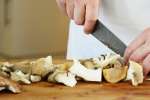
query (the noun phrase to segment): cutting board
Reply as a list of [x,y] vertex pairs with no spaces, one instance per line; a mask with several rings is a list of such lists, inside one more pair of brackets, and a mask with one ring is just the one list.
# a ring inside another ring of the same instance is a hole
[[[61,84],[59,84],[44,82],[35,83],[30,85],[23,85],[22,90],[23,88],[23,92],[19,94],[12,94],[9,92],[1,92],[0,95],[0,100],[150,100],[150,81],[145,81],[143,84],[136,87],[133,87],[130,82],[123,82],[115,84],[106,83],[106,82],[101,83],[85,82],[78,82],[77,86],[72,88],[71,87],[67,87]],[[58,63],[63,62],[63,59],[57,59],[53,62]]]
[[137,87],[130,86],[132,85],[128,83],[108,84],[110,83],[87,83],[79,82],[76,87],[72,88],[64,86],[60,84],[56,84],[44,82],[39,82],[41,83],[38,83],[30,85],[24,85],[23,88],[23,92],[20,94],[12,94],[8,92],[4,92],[0,93],[0,100],[150,100],[150,82],[143,82],[145,83]]

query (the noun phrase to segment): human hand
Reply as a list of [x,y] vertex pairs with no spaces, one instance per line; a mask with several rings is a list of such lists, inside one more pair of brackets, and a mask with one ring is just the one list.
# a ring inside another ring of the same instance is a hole
[[97,18],[98,20],[99,8],[100,0],[56,0],[58,5],[62,12],[66,14],[70,19],[74,20],[76,24],[81,25],[85,26],[84,27],[84,31],[87,33],[88,33],[92,32],[96,23]]
[[147,29],[136,38],[128,47],[125,52],[124,56],[126,61],[131,60],[135,61],[142,64],[144,71],[144,76],[146,77],[147,75],[150,71],[150,28]]

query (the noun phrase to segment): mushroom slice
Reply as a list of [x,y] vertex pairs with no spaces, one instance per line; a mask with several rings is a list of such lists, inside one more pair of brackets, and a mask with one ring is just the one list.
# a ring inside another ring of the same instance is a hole
[[143,83],[144,76],[143,75],[143,69],[141,65],[133,61],[129,61],[129,68],[127,73],[127,77],[126,80],[131,80],[133,86],[137,86],[139,84]]
[[114,54],[107,54],[105,55],[101,55],[101,56],[97,58],[93,58],[93,62],[97,64],[101,67],[103,68],[104,67],[110,64],[110,63],[114,63],[117,59],[121,58],[120,55]]
[[75,86],[77,82],[75,78],[75,75],[69,72],[68,69],[69,67],[70,69],[70,65],[72,65],[69,61],[69,64],[67,61],[67,63],[56,65],[54,66],[56,67],[55,71],[51,74],[49,75],[48,80],[50,82],[62,83],[63,84],[67,86],[74,87]]
[[29,80],[29,74],[24,74],[22,71],[18,70],[14,71],[16,72],[11,72],[11,79],[15,81],[24,83],[25,84],[31,84],[31,82]]
[[67,86],[74,87],[75,86],[77,82],[75,78],[75,75],[69,72],[62,72],[58,73],[55,77],[55,79],[58,83],[62,83]]
[[7,79],[10,75],[11,70],[12,71],[11,69],[13,65],[7,62],[0,62],[0,76],[7,77]]
[[7,88],[3,87],[0,87],[0,91],[5,90]]
[[71,67],[70,69],[69,67],[69,71],[79,77],[85,80],[86,81],[90,81],[101,82],[102,78],[102,69],[101,68],[95,69],[89,69],[82,65],[78,60],[74,60],[74,63]]
[[105,67],[104,67],[103,71],[103,75],[106,81],[110,83],[116,83],[124,79],[125,79],[127,72],[128,66],[126,66],[122,65],[118,60],[116,62]]
[[2,71],[0,71],[0,76],[9,78],[10,75],[6,72]]
[[98,69],[100,66],[94,62],[93,63],[93,59],[88,59],[86,60],[80,61],[80,63],[88,69]]
[[28,74],[26,73],[31,74],[31,66],[29,61],[21,61],[23,62],[19,62],[15,63],[13,67],[12,66],[13,71],[19,70],[22,71],[22,72]]
[[38,75],[42,77],[45,77],[48,73],[53,71],[54,69],[54,67],[52,63],[52,58],[53,57],[49,56],[45,58],[41,58],[35,61],[31,62],[32,70],[32,74],[34,75]]
[[42,77],[41,79],[41,76],[35,75],[31,75],[30,78],[31,82],[37,82],[41,81]]
[[0,76],[0,91],[7,89],[14,93],[20,93],[21,91],[21,86],[15,82],[6,78]]

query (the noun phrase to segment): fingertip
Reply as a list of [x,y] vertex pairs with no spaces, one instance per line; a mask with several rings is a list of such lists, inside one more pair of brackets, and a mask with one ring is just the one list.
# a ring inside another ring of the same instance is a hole
[[124,56],[123,56],[126,63],[127,63],[130,57],[132,50],[129,48],[128,47],[125,51]]
[[68,14],[68,16],[71,20],[75,19],[73,17],[73,14]]
[[80,19],[78,19],[74,18],[75,23],[78,25],[83,25],[84,20]]
[[89,34],[89,33],[93,32],[96,22],[96,20],[86,20],[84,25],[84,29],[85,33]]

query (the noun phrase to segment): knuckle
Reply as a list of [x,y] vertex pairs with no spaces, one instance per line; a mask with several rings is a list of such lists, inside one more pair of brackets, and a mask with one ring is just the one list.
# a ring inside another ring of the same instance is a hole
[[61,5],[65,5],[66,4],[65,0],[57,0],[59,1]]

